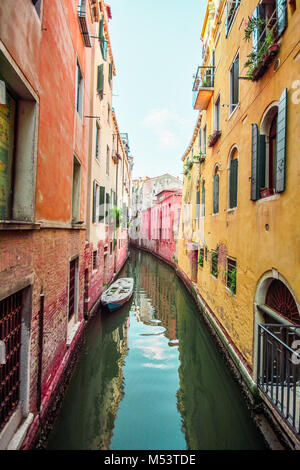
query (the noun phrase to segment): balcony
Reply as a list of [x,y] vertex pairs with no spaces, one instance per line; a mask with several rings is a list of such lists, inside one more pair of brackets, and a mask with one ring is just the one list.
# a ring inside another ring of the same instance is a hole
[[87,20],[86,7],[86,1],[82,0],[79,4],[78,9],[78,17],[80,28],[84,43],[85,47],[92,47],[91,38],[89,32]]
[[215,66],[198,66],[197,73],[194,81],[193,88],[193,108],[199,110],[206,110],[214,91],[214,82]]
[[300,325],[260,324],[258,328],[258,387],[269,400],[286,423],[299,438],[300,436],[300,352],[299,348],[300,340]]

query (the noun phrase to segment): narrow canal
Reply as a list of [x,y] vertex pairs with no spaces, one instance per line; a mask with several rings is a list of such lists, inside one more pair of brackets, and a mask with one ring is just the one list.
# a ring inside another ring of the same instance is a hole
[[98,314],[93,317],[86,330],[84,347],[79,361],[68,388],[61,410],[47,444],[47,449],[68,450],[159,450],[264,449],[264,443],[251,418],[239,388],[228,369],[197,309],[185,288],[172,270],[149,254],[131,250],[130,258],[119,276],[133,277],[135,281],[134,294],[129,304],[113,314]]

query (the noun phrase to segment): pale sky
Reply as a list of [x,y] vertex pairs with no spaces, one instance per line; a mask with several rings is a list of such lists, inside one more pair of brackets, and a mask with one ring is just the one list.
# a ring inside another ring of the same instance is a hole
[[112,19],[109,23],[109,29],[117,75],[114,79],[113,102],[119,126],[120,132],[128,132],[131,154],[134,158],[133,177],[142,176],[154,177],[166,172],[183,179],[183,165],[181,159],[191,139],[197,117],[197,111],[192,109],[192,93],[193,77],[201,60],[201,45],[200,36],[207,0],[110,0]]

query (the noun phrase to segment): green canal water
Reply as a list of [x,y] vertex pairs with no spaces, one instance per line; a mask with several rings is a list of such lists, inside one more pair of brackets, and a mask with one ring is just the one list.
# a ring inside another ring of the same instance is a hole
[[134,293],[130,302],[123,309],[111,314],[99,313],[92,318],[86,330],[84,347],[65,396],[61,410],[47,444],[47,450],[224,450],[264,449],[264,443],[251,418],[239,388],[228,369],[197,309],[185,288],[172,269],[148,254],[132,250],[129,260],[121,272],[119,277],[133,277],[135,281]]

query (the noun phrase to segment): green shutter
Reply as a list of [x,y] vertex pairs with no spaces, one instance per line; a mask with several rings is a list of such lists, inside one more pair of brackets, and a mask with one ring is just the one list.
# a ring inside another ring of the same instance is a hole
[[98,71],[97,78],[97,89],[98,93],[103,93],[104,89],[104,64],[102,64],[98,66],[97,71]]
[[230,179],[229,198],[229,202],[230,208],[234,208],[237,207],[237,194],[238,174],[238,161],[236,158],[235,160],[231,160],[230,167]]
[[[265,30],[263,33],[264,26],[259,26],[261,27],[255,27],[252,34],[252,38],[253,52],[258,53],[261,51],[263,44],[265,41],[266,35]],[[261,4],[259,4],[254,11],[253,16],[253,18],[257,20],[259,18],[263,20],[265,20],[265,6]]]
[[259,135],[258,128],[257,124],[252,124],[252,144],[251,167],[251,200],[255,201],[255,200],[259,199],[258,173],[258,145]]
[[281,192],[285,190],[285,184],[286,162],[286,153],[287,119],[287,87],[283,92],[280,99],[278,110],[277,124],[276,163],[276,184],[275,186],[276,192]]
[[110,63],[109,66],[109,81],[113,80],[112,79],[113,74],[113,70],[112,63]]
[[109,208],[109,200],[110,198],[109,193],[106,193],[106,200],[105,215],[105,224],[108,224]]
[[103,223],[104,222],[105,210],[105,187],[101,186],[100,185],[99,198],[99,222]]
[[228,17],[228,2],[226,2],[225,13],[225,37],[227,38],[229,30]]
[[201,216],[204,217],[205,215],[205,186],[206,185],[202,184],[201,197]]
[[278,19],[277,32],[277,37],[279,38],[283,33],[287,26],[287,4],[286,0],[276,0],[276,18]]
[[97,185],[95,181],[93,183],[93,213],[92,222],[95,223],[96,221],[96,195]]
[[99,23],[99,41],[101,42],[103,38],[103,29],[104,23],[103,18],[102,18]]
[[[232,67],[232,104],[238,105],[239,101],[239,56],[235,59],[235,60]],[[233,111],[235,108],[234,106]]]

